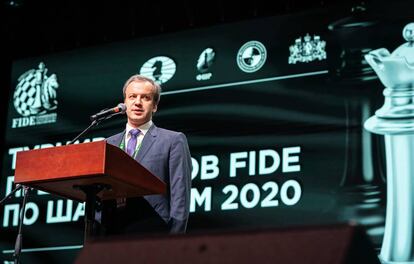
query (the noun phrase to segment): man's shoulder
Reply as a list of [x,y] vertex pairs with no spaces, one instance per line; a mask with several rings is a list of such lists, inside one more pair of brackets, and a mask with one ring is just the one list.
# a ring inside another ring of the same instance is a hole
[[110,144],[114,145],[118,145],[118,144],[122,138],[124,133],[126,132],[123,131],[119,133],[118,133],[107,138],[106,137],[106,141]]
[[163,128],[158,127],[154,127],[156,128],[158,133],[162,135],[177,136],[179,134],[183,134],[180,132],[176,131]]
[[186,136],[181,132],[167,129],[158,127],[153,127],[156,129],[158,136],[165,138],[169,140],[174,140],[182,138],[186,139]]

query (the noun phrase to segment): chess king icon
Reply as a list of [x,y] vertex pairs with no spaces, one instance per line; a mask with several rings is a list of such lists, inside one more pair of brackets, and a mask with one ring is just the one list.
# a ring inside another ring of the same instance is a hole
[[390,54],[388,50],[383,48],[372,51],[364,57],[374,70],[385,87],[383,93],[385,97],[385,103],[380,109],[376,111],[375,115],[367,120],[364,125],[365,129],[373,133],[384,135],[386,151],[387,181],[387,201],[385,229],[381,250],[379,257],[382,263],[414,263],[414,23],[410,23],[403,28],[403,36],[407,42]]

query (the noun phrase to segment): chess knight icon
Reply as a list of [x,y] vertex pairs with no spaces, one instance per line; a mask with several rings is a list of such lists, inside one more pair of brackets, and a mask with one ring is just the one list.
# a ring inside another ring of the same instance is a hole
[[307,63],[316,60],[323,60],[327,58],[325,48],[326,46],[326,42],[320,39],[320,36],[314,35],[313,38],[307,33],[302,42],[302,38],[298,38],[295,40],[295,44],[289,47],[290,53],[289,60],[289,64],[295,64],[298,62]]
[[384,263],[414,263],[414,23],[410,23],[403,28],[403,36],[407,42],[391,53],[385,48],[375,50],[365,55],[365,59],[374,70],[385,87],[383,93],[385,97],[385,103],[380,109],[376,111],[375,115],[367,120],[364,125],[367,130],[373,133],[384,135],[386,151],[387,181],[387,205],[384,237],[379,258]]

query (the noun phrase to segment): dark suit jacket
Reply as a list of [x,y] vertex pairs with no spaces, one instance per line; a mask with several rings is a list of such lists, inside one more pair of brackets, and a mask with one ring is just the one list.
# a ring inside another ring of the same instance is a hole
[[[167,195],[151,195],[143,197],[168,226],[171,233],[181,233],[185,232],[189,215],[191,180],[191,158],[186,137],[183,133],[177,132],[156,127],[153,124],[145,135],[138,153],[135,160],[167,184]],[[112,136],[107,139],[108,143],[119,147],[125,133],[124,131],[120,133]],[[137,216],[142,212],[136,211]]]

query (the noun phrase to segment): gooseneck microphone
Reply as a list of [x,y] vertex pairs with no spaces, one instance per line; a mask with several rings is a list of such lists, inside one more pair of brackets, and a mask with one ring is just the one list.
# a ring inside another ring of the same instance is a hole
[[83,135],[87,132],[93,127],[98,125],[100,122],[105,120],[115,115],[121,114],[125,113],[127,108],[125,104],[121,103],[116,106],[116,107],[108,109],[105,109],[94,115],[90,116],[91,121],[92,121],[90,125],[71,141],[67,144],[69,145],[73,144]]
[[126,111],[126,106],[124,103],[120,103],[115,107],[103,110],[89,117],[91,121],[100,120],[111,117],[112,116],[116,114],[124,114]]

